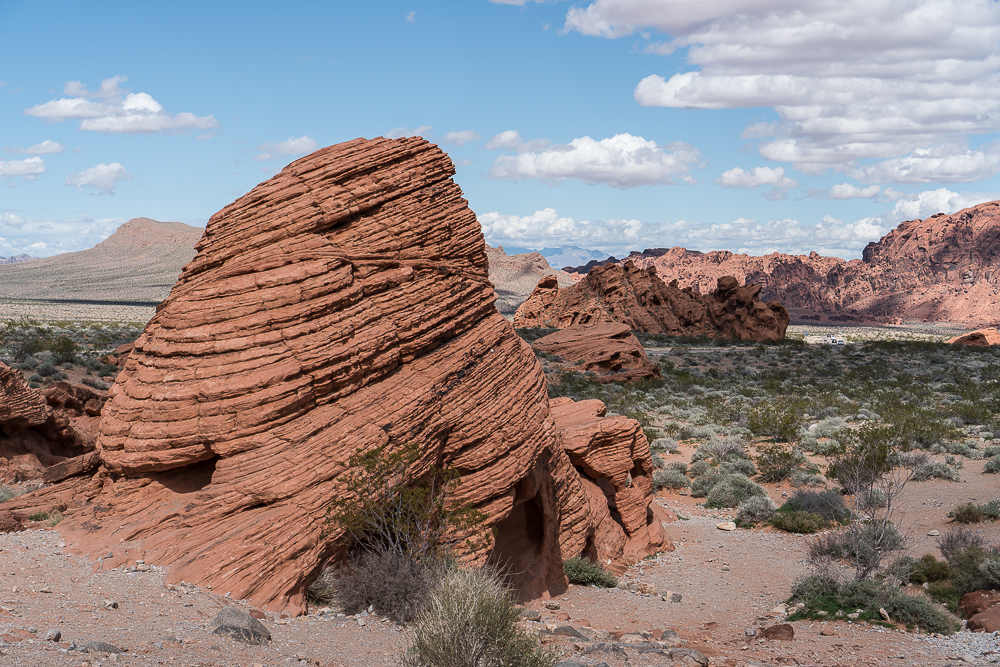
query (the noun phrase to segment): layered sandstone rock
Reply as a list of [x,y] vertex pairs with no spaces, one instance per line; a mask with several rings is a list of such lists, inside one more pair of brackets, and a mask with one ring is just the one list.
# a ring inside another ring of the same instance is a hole
[[760,285],[741,285],[731,276],[719,278],[714,292],[703,295],[689,288],[680,289],[675,281],[668,285],[659,278],[655,268],[640,269],[630,261],[622,265],[612,264],[593,268],[582,281],[571,287],[561,289],[551,277],[543,279],[529,298],[517,311],[513,322],[516,327],[564,327],[618,322],[638,331],[675,335],[716,336],[757,340],[777,340],[783,338],[789,321],[788,314],[779,302],[763,303],[758,298]]
[[0,482],[7,483],[42,480],[48,468],[94,450],[101,407],[107,396],[91,388],[60,381],[55,382],[43,392],[30,387],[20,372],[0,363],[0,427],[5,437],[0,438]]
[[651,362],[642,346],[627,324],[607,323],[590,326],[571,326],[533,341],[532,346],[538,351],[557,356],[576,365],[577,370],[596,373],[610,380],[642,379],[661,376],[659,367]]
[[[453,165],[440,150],[420,138],[346,142],[300,159],[211,218],[196,255],[135,344],[103,410],[99,448],[103,467],[89,483],[76,476],[56,487],[11,501],[16,515],[47,507],[67,507],[70,516],[58,526],[69,542],[113,567],[141,556],[147,563],[170,567],[168,580],[198,583],[272,609],[302,609],[306,585],[329,559],[343,553],[338,531],[328,534],[325,509],[344,489],[342,478],[349,458],[358,451],[418,444],[423,457],[409,473],[416,478],[433,465],[453,466],[461,475],[459,494],[486,513],[482,535],[495,540],[491,549],[468,556],[508,564],[529,596],[564,585],[562,560],[588,551],[622,562],[667,545],[661,523],[666,517],[650,512],[649,446],[635,421],[600,418],[601,408],[590,405],[578,421],[550,410],[545,381],[535,356],[495,308],[480,226],[452,179]],[[594,462],[584,480],[574,466],[573,457]],[[569,455],[560,434],[575,430]]]
[[945,343],[964,345],[978,347],[985,347],[993,345],[1000,345],[1000,330],[991,328],[989,329],[981,329],[951,338]]
[[[664,280],[696,285],[702,292],[712,289],[719,277],[729,275],[744,283],[761,284],[763,299],[781,301],[786,307],[807,316],[842,321],[898,322],[903,321],[946,321],[976,326],[991,326],[1000,321],[1000,209],[1000,202],[988,202],[948,215],[940,213],[923,220],[905,221],[877,242],[870,243],[863,252],[863,258],[847,261],[814,253],[807,255],[773,254],[757,257],[723,251],[702,253],[679,248],[645,250],[617,263],[630,261],[642,269],[653,265]],[[565,270],[583,272],[592,266]]]

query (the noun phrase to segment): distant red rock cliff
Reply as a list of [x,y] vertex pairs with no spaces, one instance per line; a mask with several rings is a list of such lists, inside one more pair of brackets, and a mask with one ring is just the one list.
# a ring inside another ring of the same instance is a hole
[[[908,321],[946,321],[982,327],[1000,322],[1000,202],[988,202],[949,215],[937,214],[927,219],[904,222],[880,240],[867,245],[862,260],[847,260],[817,255],[789,255],[778,253],[756,257],[724,251],[703,253],[679,248],[645,250],[619,262],[630,261],[640,268],[653,266],[664,281],[676,280],[682,285],[695,285],[703,292],[713,289],[718,278],[729,274],[743,283],[760,283],[762,300],[778,300],[793,312],[825,314],[836,320],[881,322]],[[589,267],[577,267],[577,273]]]
[[627,260],[624,265],[610,264],[592,269],[584,279],[572,287],[560,288],[552,276],[544,278],[514,316],[514,327],[547,327],[564,328],[576,325],[591,325],[618,322],[638,331],[676,335],[713,336],[758,340],[777,340],[783,338],[790,318],[782,304],[775,302],[764,304],[758,297],[761,285],[742,285],[730,275],[717,279],[714,291],[704,295],[690,288],[680,289],[676,280],[667,285],[658,276],[655,267],[640,269]]

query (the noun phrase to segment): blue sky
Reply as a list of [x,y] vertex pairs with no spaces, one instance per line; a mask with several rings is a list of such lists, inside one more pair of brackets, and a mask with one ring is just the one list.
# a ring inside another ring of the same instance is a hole
[[129,218],[142,216],[203,226],[210,215],[313,148],[355,138],[417,133],[442,146],[457,164],[457,179],[492,244],[529,248],[576,246],[608,252],[679,245],[698,250],[726,249],[761,254],[776,251],[858,257],[864,246],[904,220],[1000,198],[1000,6],[994,1],[816,0],[807,4],[790,0],[586,0],[577,3],[518,0],[331,2],[17,3],[0,0],[0,257],[25,252],[39,257],[93,246]]

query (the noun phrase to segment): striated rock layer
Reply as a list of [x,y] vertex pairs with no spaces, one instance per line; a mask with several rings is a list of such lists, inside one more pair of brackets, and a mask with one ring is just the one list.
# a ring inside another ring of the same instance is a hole
[[350,141],[303,157],[211,218],[194,257],[129,354],[103,411],[99,444],[102,468],[89,483],[74,477],[59,487],[11,501],[16,515],[50,506],[69,505],[69,516],[58,527],[70,543],[112,567],[137,558],[170,568],[168,580],[197,583],[271,609],[302,609],[306,585],[328,559],[342,553],[338,532],[325,534],[324,510],[340,492],[347,459],[358,450],[418,444],[423,457],[409,473],[416,478],[432,464],[454,466],[462,476],[459,493],[487,514],[482,534],[495,541],[490,550],[468,555],[475,560],[490,558],[512,567],[526,596],[564,587],[562,560],[585,552],[621,562],[669,545],[661,526],[666,517],[651,508],[650,448],[636,421],[603,417],[603,406],[589,403],[573,412],[550,407],[544,378],[534,354],[496,310],[480,226],[452,179],[453,165],[441,150],[419,138]]
[[496,308],[506,317],[513,317],[518,307],[525,301],[541,278],[550,275],[555,276],[559,286],[570,286],[576,281],[566,273],[552,268],[541,254],[537,252],[507,255],[502,246],[494,249],[487,244],[486,251],[489,263],[489,278],[497,294]]
[[42,480],[49,468],[80,457],[94,450],[97,439],[99,416],[106,397],[106,393],[84,386],[56,380],[44,391],[32,389],[19,371],[0,363],[0,431],[0,484]]
[[[1000,316],[1000,202],[993,201],[968,208],[950,215],[940,213],[923,220],[908,220],[863,250],[863,259],[847,261],[814,253],[796,256],[778,253],[757,257],[722,251],[703,253],[680,248],[650,249],[626,258],[642,269],[653,265],[664,280],[696,285],[702,292],[711,289],[719,277],[729,275],[742,282],[762,284],[762,299],[777,300],[792,310],[824,315],[839,321],[899,322],[904,321],[946,321],[978,327],[997,325]],[[580,273],[599,263],[565,270]]]
[[571,287],[561,289],[552,277],[543,278],[527,301],[518,310],[514,319],[514,327],[548,327],[563,328],[576,325],[590,325],[615,322],[627,325],[631,330],[676,335],[713,336],[758,340],[777,340],[783,338],[789,321],[788,313],[779,302],[763,303],[758,298],[760,285],[741,285],[731,276],[718,278],[716,290],[705,296],[689,288],[680,289],[675,281],[668,285],[659,278],[655,268],[640,269],[629,261],[623,265],[610,264],[593,268],[582,281]]
[[660,377],[660,368],[650,361],[640,342],[633,334],[627,324],[609,323],[589,326],[571,326],[538,339],[531,345],[538,351],[554,355],[576,364],[577,370],[597,373],[603,380],[616,381]]

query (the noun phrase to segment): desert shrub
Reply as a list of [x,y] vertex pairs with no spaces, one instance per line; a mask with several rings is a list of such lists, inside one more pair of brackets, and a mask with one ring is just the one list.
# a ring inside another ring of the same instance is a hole
[[335,600],[338,580],[337,569],[329,566],[321,569],[319,575],[307,586],[306,593],[306,600],[310,605],[317,606],[324,606],[329,604]]
[[827,490],[819,492],[801,489],[788,498],[779,511],[783,512],[802,511],[817,514],[830,522],[844,522],[851,516],[851,512],[845,505],[842,497],[837,491]]
[[952,513],[954,520],[960,523],[980,523],[983,519],[983,512],[979,505],[973,502],[969,502],[956,506]]
[[0,484],[0,503],[5,502],[22,494],[24,492],[16,488]]
[[737,514],[736,523],[741,526],[746,527],[753,526],[759,523],[768,522],[774,515],[776,511],[776,507],[773,501],[767,496],[752,496],[739,504]]
[[575,557],[564,562],[564,571],[570,583],[578,585],[593,585],[606,588],[612,588],[618,585],[617,579],[603,568],[600,564],[581,557]]
[[830,613],[840,610],[849,613],[861,608],[863,620],[881,621],[878,609],[883,607],[894,621],[903,623],[910,627],[919,627],[922,631],[930,633],[952,634],[961,628],[959,621],[926,598],[908,595],[899,588],[887,582],[868,579],[852,580],[841,582],[826,574],[814,574],[796,581],[792,588],[793,597],[807,605],[803,617],[820,610]]
[[830,417],[819,422],[813,432],[816,437],[821,437],[834,438],[842,430],[848,428],[848,424],[842,417]]
[[984,516],[992,520],[1000,519],[1000,499],[993,499],[980,506],[980,508]]
[[983,457],[987,459],[992,459],[993,457],[1000,456],[1000,446],[987,446],[983,451]]
[[662,457],[657,454],[653,453],[651,456],[651,461],[654,469],[659,471],[667,467]]
[[801,511],[779,512],[772,517],[771,523],[774,527],[788,532],[809,534],[814,533],[826,526],[827,523],[823,516],[811,512]]
[[102,390],[106,390],[110,388],[110,385],[98,379],[94,378],[90,376],[85,376],[81,378],[81,383],[96,389]]
[[899,577],[902,579],[908,579],[911,583],[920,584],[947,580],[951,578],[951,571],[947,561],[938,561],[933,554],[928,553],[918,560],[911,557],[901,560],[906,562],[908,566],[908,573],[906,577]]
[[699,477],[706,474],[712,467],[709,462],[703,460],[701,461],[697,461],[692,463],[689,470],[686,472],[693,478]]
[[[1000,473],[1000,454],[994,455],[989,458],[984,465],[983,469],[983,473],[992,474]],[[990,449],[997,449],[995,448],[987,448]]]
[[690,487],[691,483],[690,479],[680,471],[674,468],[655,472],[652,479],[653,487],[657,491],[664,488],[675,490]]
[[913,481],[925,481],[933,479],[941,479],[955,481],[961,481],[960,474],[953,468],[942,462],[929,462],[913,468]]
[[795,469],[807,462],[806,457],[795,446],[774,444],[758,447],[758,454],[756,458],[756,463],[759,470],[760,479],[765,482],[779,482],[789,477]]
[[54,366],[50,363],[46,363],[38,366],[36,370],[37,374],[43,377],[50,377],[56,374],[56,370]]
[[857,496],[856,500],[862,508],[874,508],[878,509],[887,507],[889,499],[888,494],[880,489],[874,488],[865,490]]
[[712,489],[723,477],[722,473],[714,469],[710,469],[704,474],[694,478],[691,485],[691,496],[697,498],[706,497]]
[[677,442],[674,438],[659,438],[652,441],[651,446],[653,449],[666,451],[670,453],[674,453],[679,452]]
[[830,533],[818,537],[810,543],[808,552],[810,561],[821,562],[827,559],[841,559],[847,553],[848,539],[845,533]]
[[711,489],[707,495],[705,506],[709,508],[734,508],[752,496],[766,496],[766,490],[740,473],[725,474]]
[[959,596],[988,587],[988,582],[981,569],[984,562],[992,555],[990,551],[980,546],[971,546],[961,551],[952,553],[948,559],[948,563],[951,571],[951,585]]
[[675,461],[670,463],[666,466],[667,470],[677,470],[682,474],[686,475],[688,471],[688,467],[686,463],[682,461]]
[[[410,470],[420,459],[420,448],[415,445],[406,445],[390,453],[386,446],[374,448],[366,452],[359,450],[348,460],[348,470],[341,476],[345,484],[345,492],[331,503],[325,519],[336,526],[342,528],[354,551],[392,552],[416,561],[426,558],[443,556],[449,551],[458,534],[474,532],[486,517],[467,502],[455,502],[451,496],[459,485],[458,472],[453,469],[433,466],[421,479],[410,479]],[[466,546],[474,550],[480,543],[466,538]]]
[[743,459],[747,457],[746,444],[741,438],[714,438],[698,446],[692,456],[692,462],[710,459],[720,463],[724,461],[729,461],[735,459]]
[[937,540],[938,546],[944,558],[950,563],[953,555],[963,552],[971,547],[985,547],[986,541],[982,535],[962,526],[958,526],[949,530]]
[[357,555],[341,572],[335,587],[334,598],[344,610],[350,613],[356,613],[371,606],[380,614],[401,623],[411,622],[425,603],[429,594],[447,566],[443,564],[426,560],[417,561],[402,554],[389,551],[380,552],[364,551]]
[[719,466],[719,470],[724,474],[737,473],[750,477],[756,474],[757,470],[753,462],[747,459],[740,458],[727,461]]
[[807,470],[800,469],[793,472],[788,482],[795,488],[808,487],[818,487],[823,486],[825,480],[823,476]]
[[36,387],[40,384],[44,382],[44,378],[36,373],[31,375],[28,379],[29,383]]
[[776,442],[790,442],[796,438],[798,432],[800,417],[792,407],[783,402],[763,402],[750,408],[747,412],[747,425],[755,435],[771,438]]
[[489,570],[472,570],[452,569],[445,574],[429,597],[427,604],[413,624],[410,644],[400,663],[408,667],[478,667],[512,665],[527,667],[552,667],[557,659],[555,653],[539,646],[537,639],[518,628],[519,611],[513,595],[496,573]]

